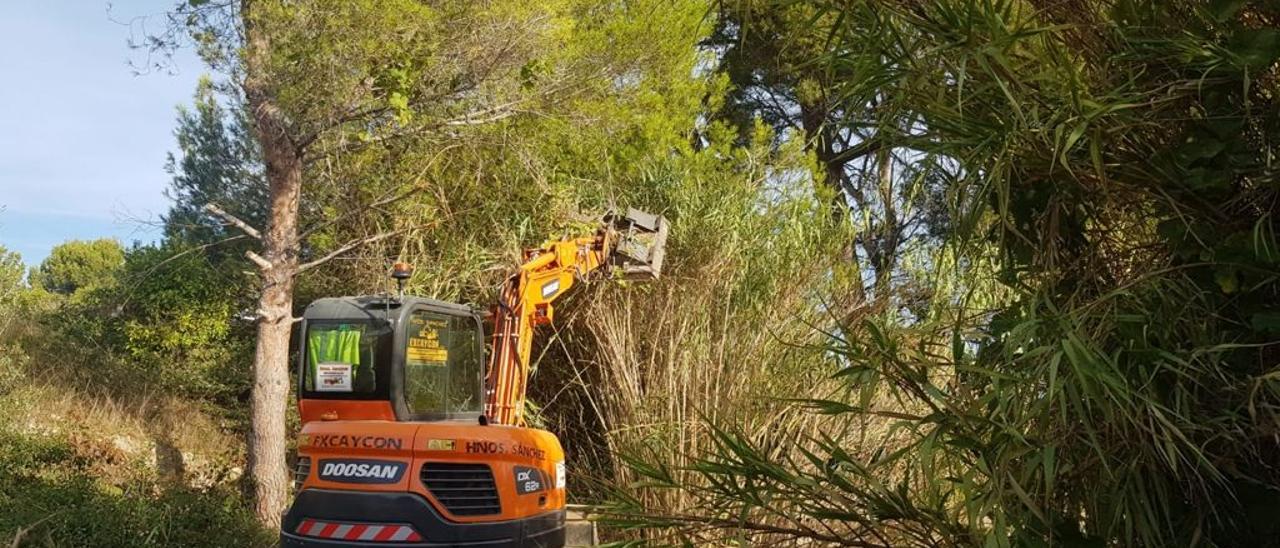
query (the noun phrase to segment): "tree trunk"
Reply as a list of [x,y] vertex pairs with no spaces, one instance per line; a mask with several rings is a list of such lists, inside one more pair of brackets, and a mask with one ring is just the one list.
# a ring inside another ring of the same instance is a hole
[[263,139],[271,197],[270,225],[263,239],[265,258],[270,265],[262,269],[263,285],[258,308],[258,334],[253,368],[252,431],[249,447],[249,466],[253,483],[255,512],[260,522],[271,527],[278,527],[288,496],[289,476],[286,464],[286,411],[289,389],[288,358],[292,319],[293,284],[298,262],[297,221],[301,182],[302,164],[289,146],[282,150],[266,144],[270,141]]
[[[821,167],[824,182],[834,190],[829,212],[834,222],[848,223],[851,207],[862,207],[866,202],[850,182],[846,169],[847,161],[840,159],[835,147],[835,137],[826,123],[828,114],[825,106],[802,102],[800,106],[802,128],[806,138],[806,150],[814,154]],[[845,326],[854,326],[865,313],[867,302],[856,241],[851,239],[844,243],[841,255],[843,260],[837,268],[838,289],[831,303]]]
[[252,410],[248,460],[256,517],[266,526],[278,529],[287,500],[290,480],[286,464],[286,411],[289,387],[288,363],[294,280],[298,270],[298,216],[303,173],[302,149],[295,144],[288,121],[276,105],[267,65],[270,54],[270,44],[267,34],[257,21],[253,2],[244,0],[241,6],[245,37],[243,91],[253,119],[254,130],[262,148],[270,194],[269,226],[261,237],[264,257],[249,256],[259,265],[263,283],[258,305],[258,334],[253,369]]
[[878,242],[873,260],[875,283],[875,301],[882,302],[888,298],[892,283],[892,278],[897,262],[901,231],[897,210],[891,151],[887,146],[878,150],[876,154],[878,174],[877,179],[883,216],[882,222],[876,227],[878,232],[875,236]]
[[[249,445],[249,470],[252,482],[255,515],[263,525],[272,528],[280,526],[281,514],[287,501],[289,480],[286,464],[285,418],[289,379],[287,365],[289,334],[290,288],[279,287],[263,291],[260,302],[265,311],[259,323],[253,375],[254,379],[252,402],[252,430]],[[269,301],[284,304],[268,305]]]

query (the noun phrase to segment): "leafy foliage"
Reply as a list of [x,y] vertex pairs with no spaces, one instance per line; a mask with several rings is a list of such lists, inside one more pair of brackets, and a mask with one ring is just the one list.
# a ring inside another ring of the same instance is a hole
[[8,250],[0,246],[0,334],[7,332],[9,326],[18,316],[17,309],[24,286],[25,267],[19,254]]
[[25,312],[28,308],[24,281],[25,267],[19,254],[8,250],[0,246],[0,393],[6,391],[20,379],[23,365],[26,357],[19,345],[12,342],[17,338],[16,333],[22,330],[26,324]]
[[[229,95],[220,92],[213,80],[206,76],[199,81],[191,108],[179,108],[175,133],[180,155],[170,154],[165,168],[173,177],[167,194],[174,204],[165,218],[165,235],[168,240],[190,244],[209,244],[236,237],[243,237],[232,228],[219,225],[202,208],[213,203],[254,226],[265,227],[267,190],[258,149],[242,106],[234,104],[227,108],[221,102]],[[227,255],[239,246],[223,245],[209,252]]]
[[238,284],[243,283],[242,277],[219,270],[198,254],[186,254],[179,248],[167,247],[142,247],[131,251],[122,279],[127,286],[119,311],[121,321],[116,323],[117,335],[124,359],[136,370],[136,374],[160,386],[191,396],[202,397],[226,404],[235,403],[247,389],[248,373],[246,365],[250,347],[247,322],[237,318],[246,299]]

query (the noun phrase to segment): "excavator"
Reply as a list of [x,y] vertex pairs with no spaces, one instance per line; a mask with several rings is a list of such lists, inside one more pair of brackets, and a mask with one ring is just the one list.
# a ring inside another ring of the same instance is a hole
[[668,225],[664,218],[630,209],[624,214],[607,214],[593,235],[554,240],[524,253],[524,263],[505,280],[496,306],[486,313],[466,305],[404,295],[404,285],[413,273],[409,264],[397,263],[391,271],[400,291],[378,295],[319,299],[307,307],[302,317],[297,365],[298,408],[301,420],[294,479],[297,495],[282,519],[281,545],[304,547],[360,546],[365,547],[556,547],[565,545],[566,467],[564,450],[555,434],[528,426],[525,414],[526,389],[531,368],[534,328],[553,321],[553,302],[581,282],[606,275],[633,280],[656,279],[661,271]]

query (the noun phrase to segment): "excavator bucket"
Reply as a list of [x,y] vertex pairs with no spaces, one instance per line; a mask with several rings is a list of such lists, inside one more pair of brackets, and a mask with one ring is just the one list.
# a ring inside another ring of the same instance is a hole
[[623,279],[634,280],[656,280],[660,275],[662,267],[669,227],[664,217],[629,208],[624,216],[613,212],[605,216],[605,221],[617,234],[619,239],[614,251],[613,264],[621,271]]

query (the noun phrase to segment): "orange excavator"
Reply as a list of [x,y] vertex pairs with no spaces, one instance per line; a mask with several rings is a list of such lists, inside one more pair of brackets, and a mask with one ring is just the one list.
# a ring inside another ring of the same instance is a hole
[[[488,316],[468,306],[402,294],[412,269],[398,262],[392,273],[400,288],[398,294],[320,299],[309,306],[303,314],[298,362],[298,404],[302,424],[295,475],[297,496],[282,520],[281,542],[285,546],[476,546],[563,546],[565,541],[566,465],[561,443],[551,432],[527,427],[524,412],[535,327],[553,321],[552,303],[579,282],[607,272],[628,279],[654,279],[661,271],[667,224],[663,218],[630,209],[625,215],[607,214],[594,235],[552,241],[525,253],[524,262],[504,283],[498,304]],[[488,349],[484,343],[485,318],[491,319]]]

